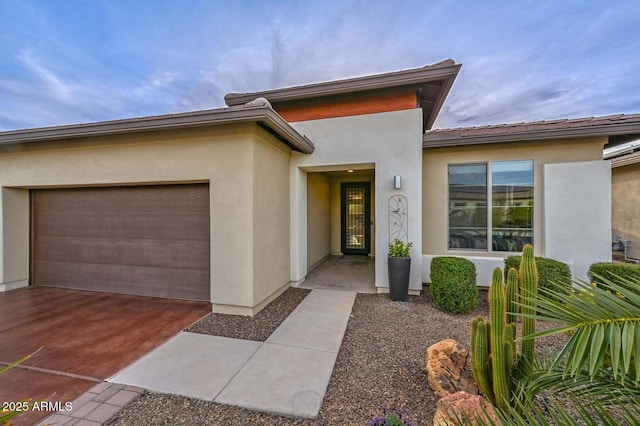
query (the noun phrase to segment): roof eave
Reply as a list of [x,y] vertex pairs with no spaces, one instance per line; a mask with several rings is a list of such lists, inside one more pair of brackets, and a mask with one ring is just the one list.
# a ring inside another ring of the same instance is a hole
[[423,136],[423,148],[430,148],[472,145],[495,143],[518,142],[525,141],[588,137],[609,136],[640,132],[640,126],[636,123],[614,125],[588,126],[580,128],[541,130],[533,130],[517,132],[506,132],[498,134],[468,135],[450,135],[426,132]]
[[457,64],[451,67],[455,69],[455,73],[449,75],[445,80],[440,92],[439,96],[434,105],[431,113],[429,119],[427,119],[423,125],[423,131],[431,128],[435,122],[444,103],[456,79],[462,64]]
[[451,85],[462,64],[455,64],[451,61],[445,61],[442,66],[432,66],[383,74],[298,86],[257,92],[243,93],[230,93],[225,96],[225,101],[228,106],[242,105],[253,100],[257,97],[263,97],[274,103],[335,95],[388,88],[414,85],[418,86],[427,82],[444,79],[451,80]]
[[614,168],[630,165],[636,164],[640,163],[640,151],[636,151],[631,153],[617,157],[609,158],[611,162],[611,167]]
[[0,145],[11,145],[56,140],[113,135],[129,133],[209,126],[228,124],[254,122],[261,124],[271,130],[276,137],[294,150],[308,154],[313,152],[314,148],[313,143],[305,136],[300,134],[294,129],[271,108],[267,106],[253,106],[234,109],[226,108],[185,113],[127,119],[112,121],[10,131],[0,133]]

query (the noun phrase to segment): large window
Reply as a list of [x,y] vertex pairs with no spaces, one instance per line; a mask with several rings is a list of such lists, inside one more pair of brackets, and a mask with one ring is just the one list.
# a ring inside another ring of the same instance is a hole
[[449,165],[449,248],[487,249],[487,164],[465,164],[463,165]]
[[449,249],[476,249],[494,251],[519,252],[525,244],[533,242],[533,160],[522,160],[518,161],[504,161],[488,163],[458,164],[448,166],[449,200]]

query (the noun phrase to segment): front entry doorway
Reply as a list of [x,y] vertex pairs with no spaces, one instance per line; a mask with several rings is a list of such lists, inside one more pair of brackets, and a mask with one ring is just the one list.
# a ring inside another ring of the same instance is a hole
[[344,255],[368,255],[370,252],[370,231],[371,227],[370,212],[370,182],[350,182],[346,183],[341,183],[341,250]]

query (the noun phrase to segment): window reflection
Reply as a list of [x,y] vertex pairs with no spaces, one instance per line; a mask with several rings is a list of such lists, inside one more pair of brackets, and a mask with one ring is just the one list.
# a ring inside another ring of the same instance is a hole
[[449,165],[448,173],[449,179],[449,248],[487,249],[487,164],[464,164],[462,165]]
[[516,252],[521,251],[525,244],[532,243],[533,235],[533,161],[511,161],[493,162],[492,167],[492,247],[494,251],[503,251]]
[[[499,161],[491,163],[490,167],[485,163],[448,165],[449,202],[449,249],[481,249],[495,251],[520,252],[526,243],[533,243],[533,204],[534,164],[532,160],[520,160],[516,161]],[[488,226],[491,230],[489,245],[488,242]],[[490,188],[488,182],[488,174],[490,174]]]

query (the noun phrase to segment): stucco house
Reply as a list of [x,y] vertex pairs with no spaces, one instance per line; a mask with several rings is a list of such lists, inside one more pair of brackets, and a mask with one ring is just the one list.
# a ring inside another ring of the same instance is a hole
[[640,116],[620,116],[467,128],[431,130],[462,65],[446,60],[422,68],[260,92],[227,94],[226,108],[85,124],[0,132],[0,290],[6,291],[32,284],[152,296],[210,301],[215,312],[253,315],[291,285],[301,284],[310,269],[331,254],[361,254],[375,257],[375,286],[379,292],[387,292],[386,250],[395,235],[413,242],[410,291],[417,294],[428,279],[432,256],[455,255],[469,258],[478,266],[478,284],[488,285],[490,270],[530,241],[538,254],[567,261],[577,277],[585,277],[589,263],[611,259],[611,167],[602,157],[603,147],[620,135],[640,132]]
[[616,251],[622,252],[621,258],[640,263],[640,144],[637,144],[630,149],[625,149],[621,152],[616,152],[609,156],[612,168],[612,234],[614,241],[618,240],[621,244],[614,245]]

